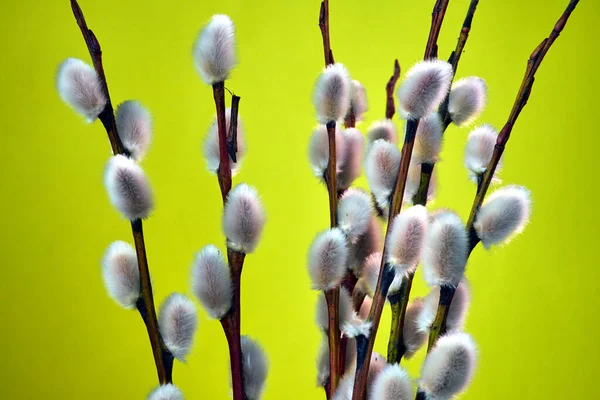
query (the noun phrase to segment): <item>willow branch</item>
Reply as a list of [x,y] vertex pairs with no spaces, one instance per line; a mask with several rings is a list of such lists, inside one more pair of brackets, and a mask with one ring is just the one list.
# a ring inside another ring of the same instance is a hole
[[400,76],[401,69],[399,63],[396,58],[394,62],[394,67],[393,74],[386,85],[386,119],[392,119],[395,113],[394,91],[398,80]]
[[333,55],[330,44],[329,21],[329,7],[328,0],[323,0],[321,4],[319,20],[319,26],[322,34],[324,54],[325,64],[326,66],[334,63]]
[[391,324],[390,337],[388,341],[388,347],[387,362],[390,364],[399,364],[406,350],[403,334],[403,329],[407,306],[411,289],[414,276],[414,272],[411,272],[404,277],[398,292],[388,295],[388,299],[392,310],[392,320]]
[[225,109],[225,103],[224,82],[217,82],[212,85],[213,89],[213,94],[216,110],[218,131],[219,149],[219,158],[220,160],[217,172],[218,180],[222,196],[223,203],[225,203],[229,192],[232,186],[232,178],[228,152]]
[[475,219],[492,180],[499,161],[503,153],[517,119],[529,98],[535,78],[535,74],[548,51],[565,26],[571,14],[580,0],[571,0],[562,15],[556,23],[549,36],[540,43],[530,55],[524,77],[507,121],[498,136],[491,160],[486,170],[481,184],[476,195],[472,206],[467,225],[468,231],[472,230]]
[[235,164],[237,161],[237,153],[238,149],[237,136],[238,118],[240,97],[232,93],[232,101],[230,119],[230,123],[229,130],[227,136],[227,150],[230,157]]
[[444,19],[449,0],[436,0],[432,13],[432,21],[431,25],[428,39],[424,56],[424,60],[432,59],[437,57],[438,48],[437,43],[443,20]]
[[[172,381],[173,356],[166,347],[159,332],[146,253],[143,232],[143,223],[140,219],[131,221],[131,227],[136,249],[140,279],[140,295],[141,301],[138,301],[137,307],[146,326],[152,349],[159,380],[161,384],[167,383]],[[76,0],[71,0],[71,7],[88,49],[96,72],[99,78],[107,101],[105,107],[98,117],[104,126],[111,144],[113,155],[121,154],[129,156],[129,152],[125,149],[118,135],[113,109],[102,61],[102,52],[100,44],[96,36],[88,27],[83,13]]]

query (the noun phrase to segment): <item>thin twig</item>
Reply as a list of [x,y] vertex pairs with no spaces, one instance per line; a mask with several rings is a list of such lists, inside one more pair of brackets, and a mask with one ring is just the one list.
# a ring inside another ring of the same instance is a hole
[[245,254],[228,249],[228,256],[233,289],[232,305],[230,311],[221,319],[221,323],[228,342],[230,357],[230,363],[232,378],[233,400],[245,400],[242,363],[241,342],[241,310],[240,306],[241,290],[241,277]]
[[395,108],[394,95],[395,87],[400,76],[401,69],[400,68],[400,64],[396,58],[394,62],[394,67],[393,74],[386,85],[386,119],[392,119],[395,113]]
[[329,21],[329,7],[328,0],[323,0],[321,4],[319,20],[319,26],[322,34],[324,54],[325,64],[326,66],[334,63],[333,55],[330,44]]
[[403,329],[407,306],[414,276],[414,271],[404,276],[399,291],[388,296],[392,312],[392,318],[390,336],[388,343],[388,349],[387,362],[390,364],[399,364],[406,350],[403,334]]
[[448,4],[450,0],[436,0],[432,13],[432,21],[431,25],[428,39],[424,56],[424,60],[432,59],[437,57],[438,47],[437,42]]
[[[158,376],[161,384],[172,382],[172,376],[173,357],[164,344],[158,328],[158,324],[155,309],[143,234],[143,223],[139,219],[131,222],[132,231],[136,249],[140,279],[140,294],[142,302],[137,305],[146,326],[152,349]],[[96,72],[100,79],[103,91],[107,100],[106,106],[99,117],[105,128],[111,144],[113,154],[123,154],[129,156],[129,152],[125,149],[118,135],[113,109],[102,61],[102,53],[100,44],[96,36],[88,27],[83,13],[76,0],[71,0],[71,7],[77,23],[80,28],[91,57]]]
[[230,124],[228,133],[227,138],[227,149],[230,157],[235,164],[237,161],[237,153],[238,149],[237,136],[238,118],[240,97],[232,93],[232,101],[230,119]]
[[500,159],[503,153],[513,128],[521,111],[527,103],[534,81],[536,72],[551,46],[564,28],[567,22],[569,17],[580,0],[571,0],[563,13],[555,25],[548,38],[544,39],[535,49],[530,56],[524,77],[508,119],[502,130],[499,133],[492,157],[484,175],[483,179],[473,203],[467,225],[469,232],[472,228],[477,214],[489,187]]
[[219,154],[220,160],[217,174],[223,202],[224,204],[226,202],[228,193],[231,189],[232,183],[231,171],[229,162],[229,158],[227,146],[227,138],[226,123],[225,106],[224,82],[217,82],[212,85],[213,89],[213,94],[215,103],[217,119],[219,146]]

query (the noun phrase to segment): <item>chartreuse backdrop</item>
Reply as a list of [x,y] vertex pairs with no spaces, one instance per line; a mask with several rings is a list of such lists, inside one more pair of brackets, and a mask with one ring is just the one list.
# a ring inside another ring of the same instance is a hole
[[[316,233],[328,227],[327,191],[313,176],[307,160],[307,144],[316,120],[311,100],[313,85],[324,64],[318,25],[319,0],[199,1],[81,0],[81,6],[103,46],[106,72],[114,103],[139,98],[153,113],[155,138],[143,165],[155,190],[156,208],[145,225],[149,261],[157,304],[173,291],[190,294],[190,266],[194,253],[210,242],[225,248],[220,223],[222,205],[216,178],[206,171],[200,143],[215,113],[211,89],[200,80],[192,64],[191,47],[201,26],[215,13],[228,13],[236,24],[240,61],[226,85],[242,97],[240,112],[246,130],[249,153],[236,180],[257,186],[269,217],[257,252],[247,257],[242,278],[243,331],[265,347],[271,366],[263,399],[324,399],[315,382],[315,358],[321,336],[313,321],[315,297],[306,269],[307,250]],[[130,225],[110,206],[102,181],[103,169],[111,152],[101,123],[87,124],[58,99],[54,82],[57,65],[68,56],[90,60],[67,0],[6,0],[0,17],[2,118],[0,273],[2,363],[0,377],[4,399],[143,399],[158,382],[144,325],[136,312],[122,310],[107,297],[101,280],[100,261],[106,247],[115,239],[131,241]],[[504,157],[503,181],[527,186],[533,195],[533,217],[525,232],[509,245],[487,251],[478,246],[469,261],[467,275],[472,285],[472,303],[466,328],[479,345],[479,363],[474,379],[463,399],[557,399],[594,397],[600,353],[596,342],[599,270],[594,256],[599,215],[596,199],[597,95],[599,91],[596,32],[600,10],[598,1],[582,0],[539,70],[531,98],[516,125]],[[397,57],[405,71],[423,56],[434,0],[363,1],[331,0],[331,37],[334,54],[367,89],[369,110],[361,128],[384,116],[384,87]],[[481,75],[489,84],[489,103],[478,123],[488,122],[500,128],[507,119],[530,53],[550,31],[568,0],[481,0],[457,76]],[[229,397],[227,345],[220,325],[199,308],[199,329],[186,364],[176,363],[173,379],[189,399],[225,399]],[[475,192],[461,160],[469,128],[448,128],[439,169],[439,193],[432,208],[451,207],[466,219]],[[451,0],[439,41],[440,56],[446,58],[454,47],[469,1]],[[375,349],[385,354],[390,319],[385,313]],[[423,357],[423,352],[405,364],[416,380]],[[426,287],[418,273],[414,294],[425,295]]]

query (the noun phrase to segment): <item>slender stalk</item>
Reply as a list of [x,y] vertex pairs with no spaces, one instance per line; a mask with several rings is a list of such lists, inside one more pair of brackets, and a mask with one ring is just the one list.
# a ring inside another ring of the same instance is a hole
[[213,85],[213,93],[216,109],[219,143],[219,150],[220,161],[217,175],[222,196],[223,203],[225,203],[229,192],[231,190],[232,182],[231,171],[229,161],[227,141],[224,89],[224,82],[218,82]]
[[329,349],[330,381],[330,397],[334,394],[339,382],[340,370],[340,342],[339,319],[338,304],[339,306],[339,287],[326,291],[325,290],[325,295],[328,309],[329,325],[328,333]]
[[[357,367],[354,385],[353,400],[361,400],[365,398],[366,394],[366,387],[371,356],[388,289],[394,277],[394,271],[390,266],[385,263],[387,251],[387,240],[385,240],[382,259],[382,263],[374,296],[368,319],[372,324],[368,341],[362,342],[366,348],[362,349],[358,349],[359,343],[357,340],[357,353],[364,353],[365,358],[362,364],[357,363]],[[402,148],[400,165],[394,191],[391,198],[388,223],[386,237],[390,232],[393,220],[400,211],[403,199],[407,175],[419,121],[417,120],[409,119],[406,124],[406,131],[405,140]]]
[[580,0],[571,0],[563,13],[554,26],[549,36],[542,41],[535,49],[529,57],[525,74],[508,119],[498,136],[492,157],[484,175],[483,180],[477,192],[472,206],[467,225],[467,230],[470,231],[473,227],[474,221],[489,187],[500,159],[503,153],[513,128],[521,111],[527,103],[534,82],[535,74],[546,54],[567,23],[569,17]]
[[354,113],[354,111],[352,107],[350,107],[348,112],[346,116],[345,115],[344,124],[345,128],[352,128],[356,126],[356,117]]
[[334,63],[333,55],[330,44],[329,21],[329,5],[328,0],[323,0],[321,3],[319,21],[319,26],[322,34],[324,54],[325,64],[326,66]]
[[424,56],[424,60],[432,59],[437,57],[438,50],[437,41],[443,20],[445,15],[449,0],[436,0],[432,13],[432,21],[431,25],[428,39]]
[[232,93],[232,101],[230,119],[230,123],[229,130],[227,136],[227,150],[230,157],[235,164],[237,161],[237,153],[238,149],[237,136],[238,118],[240,97]]
[[[131,222],[132,231],[136,249],[140,279],[140,297],[137,307],[146,326],[152,349],[158,376],[161,384],[172,382],[173,355],[167,349],[158,330],[158,325],[154,303],[145,246],[142,221],[138,219]],[[123,145],[117,131],[114,113],[102,60],[102,52],[100,44],[96,36],[88,27],[83,13],[77,1],[71,0],[71,8],[84,39],[92,60],[94,68],[100,80],[103,92],[107,101],[105,107],[99,117],[105,128],[114,154],[131,155]]]
[[436,316],[430,330],[428,345],[428,353],[432,349],[440,335],[446,334],[446,321],[450,307],[456,288],[447,286],[442,286],[440,289],[440,297]]
[[404,277],[398,292],[388,295],[388,297],[392,311],[392,318],[390,336],[388,343],[388,349],[387,362],[390,364],[399,364],[406,350],[403,335],[403,329],[407,306],[414,276],[414,272],[411,272]]
[[233,291],[232,305],[230,310],[226,316],[221,319],[221,323],[228,342],[230,357],[230,363],[232,378],[233,400],[245,400],[242,363],[241,342],[241,305],[240,301],[241,291],[241,277],[245,254],[228,249],[228,256],[232,281]]
[[395,107],[394,96],[395,87],[400,76],[401,69],[399,63],[396,58],[394,62],[394,67],[393,74],[386,85],[386,119],[392,119],[396,111]]
[[327,175],[326,179],[329,197],[330,219],[330,226],[333,227],[337,226],[337,185],[336,152],[336,141],[335,137],[336,133],[336,121],[329,121],[326,125],[328,135],[329,159],[327,169]]

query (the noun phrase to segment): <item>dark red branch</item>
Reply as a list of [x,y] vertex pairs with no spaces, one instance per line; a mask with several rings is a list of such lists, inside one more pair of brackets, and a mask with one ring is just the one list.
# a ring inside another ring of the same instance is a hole
[[393,74],[386,85],[386,119],[392,119],[395,113],[394,91],[401,72],[399,63],[397,59],[394,62],[394,67]]
[[437,58],[437,54],[438,50],[437,42],[441,28],[445,15],[449,0],[436,0],[432,13],[432,21],[431,25],[428,39],[424,56],[424,59],[427,60]]
[[330,44],[329,21],[329,7],[328,0],[323,0],[321,4],[319,19],[319,26],[322,34],[324,54],[325,64],[326,66],[334,63],[333,55]]
[[219,155],[220,161],[217,173],[220,188],[222,196],[223,203],[225,203],[229,192],[232,186],[232,180],[227,143],[226,117],[225,112],[225,105],[224,82],[218,82],[213,85],[213,93],[216,109],[218,131],[219,147]]

